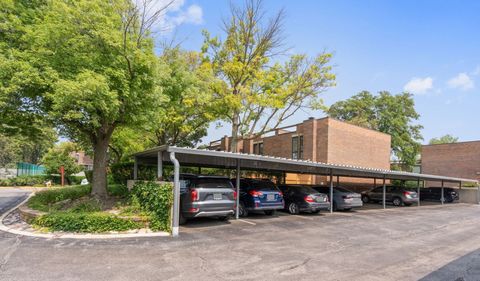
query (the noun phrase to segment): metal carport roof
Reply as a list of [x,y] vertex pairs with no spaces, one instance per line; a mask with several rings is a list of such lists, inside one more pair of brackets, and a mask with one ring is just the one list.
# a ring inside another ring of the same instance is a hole
[[[330,198],[333,198],[333,185],[332,176],[371,178],[378,178],[383,179],[383,204],[385,209],[385,179],[391,179],[425,181],[425,180],[436,181],[441,181],[443,191],[443,182],[460,183],[473,183],[478,186],[478,180],[425,174],[405,172],[344,165],[332,164],[316,162],[305,160],[296,160],[277,157],[229,152],[167,146],[159,146],[148,150],[134,154],[135,161],[134,170],[134,179],[137,179],[138,169],[138,163],[151,164],[157,164],[157,174],[159,178],[163,175],[163,163],[172,161],[174,168],[174,194],[173,219],[172,236],[178,236],[179,226],[180,202],[180,183],[179,179],[180,165],[207,167],[228,168],[237,170],[237,194],[239,194],[239,181],[241,169],[260,171],[283,172],[320,175],[330,175]],[[237,197],[237,219],[238,215],[239,197]],[[333,200],[331,200],[331,209],[333,206]]]

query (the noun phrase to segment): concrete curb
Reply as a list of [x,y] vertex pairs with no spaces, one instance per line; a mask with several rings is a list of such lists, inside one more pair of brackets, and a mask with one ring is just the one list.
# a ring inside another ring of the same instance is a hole
[[170,237],[172,234],[165,232],[141,233],[130,233],[108,234],[82,234],[64,233],[66,234],[58,233],[33,233],[10,228],[4,225],[3,222],[4,218],[14,211],[29,200],[34,194],[33,191],[27,198],[18,204],[14,207],[4,213],[0,218],[0,230],[9,233],[25,236],[40,238],[55,239],[112,239],[135,238],[162,237]]

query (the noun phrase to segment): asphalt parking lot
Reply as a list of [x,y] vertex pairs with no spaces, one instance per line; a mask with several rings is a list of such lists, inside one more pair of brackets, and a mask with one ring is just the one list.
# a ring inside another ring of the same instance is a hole
[[112,240],[66,240],[20,237],[0,232],[0,280],[254,280],[420,280],[480,280],[479,250],[480,246],[480,205],[456,204],[442,206],[436,205],[420,207],[392,208],[385,210],[374,209],[330,214],[292,216],[284,214],[274,217],[267,217],[258,215],[227,223],[207,219],[190,223],[182,228],[180,238],[159,238]]

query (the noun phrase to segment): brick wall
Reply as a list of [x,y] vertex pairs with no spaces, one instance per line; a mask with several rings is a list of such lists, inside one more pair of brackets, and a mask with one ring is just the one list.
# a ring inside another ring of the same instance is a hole
[[[480,180],[480,141],[474,141],[470,142],[465,142],[448,144],[426,145],[422,146],[422,152],[421,150],[422,159],[421,163],[422,173],[446,176],[457,177]],[[440,186],[440,182],[426,182],[427,186]],[[459,185],[446,184],[444,186],[457,186]]]

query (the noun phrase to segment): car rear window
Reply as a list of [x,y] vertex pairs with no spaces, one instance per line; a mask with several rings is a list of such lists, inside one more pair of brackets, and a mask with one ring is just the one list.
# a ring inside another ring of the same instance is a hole
[[200,178],[195,180],[195,183],[196,187],[201,188],[232,188],[232,186],[229,180],[227,179],[206,178]]
[[266,191],[277,191],[277,189],[275,185],[272,182],[268,181],[255,181],[254,183],[253,181],[252,187],[257,190]]
[[336,190],[340,192],[347,192],[345,193],[353,192],[349,190],[341,187],[335,187],[335,191]]
[[319,192],[314,189],[310,187],[304,186],[299,186],[297,187],[290,188],[293,190],[297,190],[308,194],[317,193]]

